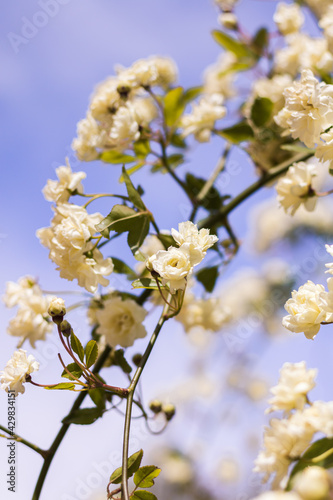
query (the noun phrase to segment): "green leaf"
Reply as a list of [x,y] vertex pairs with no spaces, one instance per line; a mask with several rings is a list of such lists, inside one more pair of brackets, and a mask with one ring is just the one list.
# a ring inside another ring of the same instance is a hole
[[73,331],[71,334],[70,341],[72,349],[79,357],[82,362],[83,362],[84,358],[84,350],[82,345],[80,341],[76,336]]
[[45,389],[52,390],[74,390],[75,388],[75,384],[71,383],[61,383],[53,385],[47,386],[46,385]]
[[231,142],[237,144],[241,142],[250,140],[254,137],[254,133],[250,125],[243,121],[236,124],[231,127],[226,128],[216,131],[220,135]]
[[272,117],[274,104],[270,99],[263,97],[257,97],[254,102],[251,109],[251,119],[257,127],[261,127],[265,125],[270,121]]
[[177,154],[173,154],[168,157],[168,162],[171,168],[175,168],[179,165],[183,163],[184,163],[184,156],[185,155],[176,153]]
[[130,373],[132,370],[132,368],[127,361],[124,355],[124,351],[123,349],[119,349],[113,352],[113,364],[120,367],[123,371],[125,373]]
[[112,261],[114,265],[114,270],[112,271],[118,274],[124,274],[131,280],[135,279],[137,277],[137,273],[129,267],[126,263],[119,259],[115,257],[111,257]]
[[[135,472],[139,469],[143,456],[143,451],[142,449],[132,455],[128,458],[128,469],[127,467],[128,474],[128,478],[132,477]],[[122,467],[119,467],[111,474],[109,482],[115,484],[120,484],[122,480]]]
[[[134,289],[143,288],[147,289],[158,290],[158,285],[157,287],[156,281],[149,278],[141,278],[132,282],[132,286]],[[166,288],[162,285],[160,285],[160,287],[161,289]]]
[[[333,438],[323,438],[313,443],[303,455],[293,468],[289,478],[288,484],[286,488],[289,492],[292,486],[292,480],[294,476],[305,468],[309,466],[317,466],[322,467],[327,469],[333,467],[333,442]],[[327,453],[326,457],[325,454],[322,459],[313,461],[313,459],[319,458],[322,455]],[[329,453],[331,449],[332,453]]]
[[140,467],[140,469],[135,473],[134,478],[134,482],[137,487],[144,488],[149,488],[153,486],[154,484],[154,479],[160,474],[161,470],[161,469],[153,465],[151,466],[146,466]]
[[[204,199],[200,201],[201,205],[208,210],[216,210],[220,208],[222,204],[222,199],[217,189],[213,185],[209,190]],[[188,193],[195,197],[197,196],[206,182],[206,180],[195,176],[193,174],[187,173],[186,176],[186,184],[188,188]]]
[[117,151],[113,150],[109,150],[111,151],[106,151],[102,153],[99,155],[99,159],[103,161],[104,162],[114,164],[123,164],[132,163],[136,161],[136,158],[130,155],[126,155]]
[[124,166],[122,169],[122,173],[126,186],[129,198],[134,205],[135,206],[140,210],[146,210],[146,208],[137,189],[135,188]]
[[140,214],[131,208],[125,205],[115,204],[111,211],[100,223],[95,226],[97,231],[107,237],[109,236],[109,231],[113,230],[117,232],[124,232],[128,231],[133,224],[135,224],[135,220]]
[[165,97],[164,102],[164,113],[165,121],[167,126],[173,126],[181,116],[185,108],[185,104],[183,98],[183,87],[176,87],[168,92]]
[[98,356],[98,346],[96,341],[94,340],[90,340],[87,344],[85,348],[86,364],[88,368],[92,366],[96,361]]
[[160,233],[157,236],[158,238],[164,246],[166,250],[167,249],[171,246],[177,246],[177,245],[174,239],[171,235]]
[[151,150],[149,141],[147,140],[140,140],[134,143],[134,151],[137,157],[140,158],[146,158],[148,154],[149,154]]
[[[145,162],[143,161],[139,161],[138,163],[128,168],[127,169],[127,173],[129,176],[131,175],[140,169],[145,165]],[[124,182],[124,178],[122,174],[119,179],[119,182],[122,183]]]
[[180,134],[174,133],[171,138],[171,140],[170,140],[172,145],[178,148],[182,148],[183,150],[187,146],[185,141],[181,136]]
[[310,149],[306,147],[296,143],[292,144],[287,144],[281,145],[281,149],[288,151],[290,151],[300,153],[315,153],[315,149]]
[[260,28],[255,34],[251,42],[251,47],[256,54],[260,57],[261,56],[268,45],[269,41],[269,34],[266,28]]
[[232,52],[236,55],[238,59],[247,58],[253,59],[254,55],[251,49],[249,49],[246,45],[223,32],[222,31],[214,30],[212,33],[213,38],[217,43],[228,51]]
[[62,420],[62,423],[66,424],[89,425],[93,423],[102,416],[103,410],[97,407],[91,408],[86,408],[75,410],[72,412]]
[[207,267],[200,270],[196,275],[197,280],[202,283],[205,288],[206,291],[210,293],[212,292],[214,288],[219,274],[218,271],[218,266],[215,266],[211,267]]
[[61,376],[65,378],[67,378],[73,381],[75,376],[78,380],[81,377],[82,373],[82,369],[75,363],[69,363],[66,368],[74,375],[74,377],[70,377],[70,376],[64,369]]
[[127,242],[134,256],[142,245],[145,239],[149,232],[150,222],[150,218],[145,215],[139,217],[129,231]]
[[105,405],[106,395],[105,391],[101,388],[97,388],[93,389],[90,389],[88,392],[89,396],[96,406],[98,408],[101,410],[105,409]]
[[184,90],[183,96],[182,98],[184,103],[187,104],[193,100],[204,91],[202,86],[196,86],[198,87],[194,87],[190,88],[185,91]]
[[148,491],[144,490],[137,490],[129,497],[133,500],[157,500],[157,497],[152,493]]

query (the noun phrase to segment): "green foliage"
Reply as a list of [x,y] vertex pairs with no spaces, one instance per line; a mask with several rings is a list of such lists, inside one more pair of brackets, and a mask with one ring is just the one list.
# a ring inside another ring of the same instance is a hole
[[114,351],[112,356],[113,364],[119,366],[123,371],[125,373],[129,374],[132,370],[132,368],[127,361],[124,355],[124,351],[123,349],[119,349],[115,351]]
[[146,466],[140,467],[140,469],[135,473],[134,478],[134,482],[137,487],[144,488],[149,488],[153,486],[154,484],[154,479],[160,474],[161,470],[161,469],[153,465],[149,466]]
[[252,129],[249,124],[244,121],[242,121],[230,127],[224,128],[215,132],[217,133],[229,141],[235,144],[242,143],[240,142],[252,140],[254,137],[254,133]]
[[126,275],[128,279],[132,280],[136,278],[137,277],[137,273],[132,269],[124,262],[122,260],[115,257],[111,257],[112,261],[114,265],[114,270],[112,271],[118,274],[124,274]]
[[174,133],[171,137],[170,141],[173,146],[178,148],[182,148],[182,149],[186,148],[186,143],[184,139],[182,138],[180,134]]
[[185,108],[186,104],[183,99],[183,87],[176,87],[168,92],[165,96],[164,101],[164,117],[166,125],[170,127],[174,125],[181,116]]
[[104,412],[102,408],[96,407],[91,408],[85,408],[76,410],[72,412],[62,420],[62,423],[69,424],[85,425],[89,425],[93,423],[102,416]]
[[196,277],[199,282],[201,282],[207,292],[211,293],[212,292],[214,288],[219,274],[219,270],[218,266],[214,266],[212,267],[207,267],[200,270],[200,271],[196,273]]
[[102,152],[99,156],[99,159],[106,163],[117,164],[123,164],[132,163],[136,161],[136,158],[130,155],[127,155],[119,152],[115,150],[108,150],[110,151],[106,151]]
[[[128,474],[128,478],[132,477],[135,472],[139,469],[143,456],[143,451],[142,449],[132,455],[128,458],[128,466],[127,470]],[[122,480],[122,467],[119,467],[111,474],[109,482],[115,484],[120,484]]]
[[143,159],[147,157],[151,150],[150,148],[150,144],[148,140],[140,140],[134,143],[134,151],[137,157],[137,158],[141,158]]
[[149,232],[150,222],[150,218],[147,216],[143,216],[137,219],[136,223],[129,232],[128,237],[128,244],[133,254],[135,254],[140,248]]
[[255,55],[253,51],[245,44],[237,40],[223,32],[215,29],[212,33],[214,40],[221,46],[228,51],[234,53],[239,60],[245,59],[249,60],[249,64],[254,63],[255,61]]
[[137,189],[134,186],[130,178],[127,173],[127,172],[124,166],[122,169],[122,173],[126,186],[129,198],[135,207],[141,210],[145,211],[147,209],[146,208]]
[[[209,190],[206,195],[199,203],[203,206],[208,210],[218,210],[221,206],[223,202],[223,198],[218,191],[213,185]],[[199,193],[205,184],[207,180],[194,176],[193,174],[187,173],[186,176],[186,184],[188,192],[191,196],[195,198]]]
[[290,490],[292,486],[292,479],[296,474],[304,469],[309,466],[318,466],[323,468],[328,469],[333,467],[333,438],[323,438],[313,443],[297,462],[294,466],[290,475],[288,484],[286,490]]
[[[132,282],[132,287],[135,289],[145,288],[146,289],[158,290],[158,287],[155,280],[154,279],[146,278],[141,278]],[[166,288],[162,285],[160,285],[160,287],[161,289]]]
[[101,410],[105,409],[106,394],[103,388],[95,388],[94,389],[90,389],[88,392],[89,396],[96,406],[98,408]]
[[48,386],[45,386],[45,389],[50,390],[74,390],[75,388],[75,384],[71,383],[61,383],[57,384]]
[[85,348],[86,364],[88,368],[92,366],[96,361],[98,356],[98,346],[96,341],[94,340],[90,340],[87,344]]
[[82,369],[74,362],[69,364],[68,364],[66,368],[67,368],[69,372],[73,374],[73,377],[70,376],[66,371],[66,370],[63,371],[61,376],[68,379],[73,380],[76,378],[78,379],[81,377],[82,373]]
[[251,42],[250,46],[257,56],[260,57],[263,53],[267,47],[269,43],[269,34],[266,28],[260,28],[255,34],[252,39]]
[[299,143],[294,143],[292,144],[287,144],[281,145],[281,149],[288,151],[299,153],[306,153],[308,152],[309,154],[313,152],[314,155],[315,151],[314,149],[310,149],[304,146],[303,146]]
[[70,341],[73,352],[77,354],[78,356],[82,363],[84,359],[84,350],[82,345],[80,341],[72,331],[70,338]]
[[148,491],[144,490],[137,490],[129,497],[133,500],[157,500],[157,497],[152,493]]
[[[141,160],[138,163],[132,166],[127,169],[127,173],[129,176],[131,175],[142,168],[145,164],[145,161]],[[124,182],[124,178],[122,174],[119,179],[119,182],[122,183]]]
[[270,99],[263,97],[257,97],[254,102],[251,109],[251,119],[256,127],[261,127],[265,125],[272,119],[273,109],[273,103]]

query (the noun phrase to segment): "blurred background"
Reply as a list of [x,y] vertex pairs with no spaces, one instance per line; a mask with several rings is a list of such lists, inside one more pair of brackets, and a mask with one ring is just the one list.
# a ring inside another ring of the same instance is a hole
[[[0,23],[2,71],[0,75],[1,137],[1,197],[0,242],[1,294],[6,284],[28,274],[37,277],[44,290],[57,292],[80,289],[74,284],[60,279],[35,235],[37,228],[48,226],[53,212],[41,193],[47,179],[55,179],[55,168],[63,164],[68,156],[73,170],[87,171],[86,192],[112,191],[120,176],[120,167],[96,162],[81,164],[70,149],[77,122],[84,117],[90,96],[96,84],[112,74],[115,63],[130,66],[136,59],[156,54],[173,57],[179,68],[179,83],[184,87],[201,85],[203,70],[215,61],[221,51],[210,35],[217,26],[217,10],[210,0],[175,1],[79,0],[17,1],[3,4]],[[259,192],[232,214],[231,221],[238,237],[244,245],[221,278],[218,290],[230,290],[246,305],[239,321],[220,333],[187,335],[175,320],[165,328],[146,369],[141,388],[145,403],[156,396],[176,403],[177,415],[162,435],[151,436],[141,419],[133,422],[131,452],[144,447],[146,464],[153,462],[162,467],[164,473],[156,490],[159,498],[248,498],[261,488],[260,478],[252,475],[251,470],[260,446],[268,388],[277,382],[279,369],[285,361],[306,360],[308,367],[319,367],[319,383],[312,398],[327,400],[331,399],[332,353],[329,344],[330,327],[323,328],[313,343],[301,335],[291,335],[280,326],[281,307],[293,286],[303,284],[308,278],[324,284],[326,255],[322,249],[330,234],[330,227],[322,228],[308,218],[291,227],[289,219],[285,217],[278,243],[265,242],[265,228],[259,235],[253,231],[253,207],[275,197],[272,188]],[[53,462],[41,498],[51,500],[102,499],[108,475],[120,464],[123,416],[109,413],[89,427],[72,426]],[[73,401],[73,393],[44,391],[28,385],[25,393],[17,398],[17,433],[44,448],[48,448]],[[173,182],[161,174],[152,176],[143,168],[132,180],[145,186],[145,199],[161,228],[170,229],[188,217],[191,207]],[[22,500],[31,498],[41,464],[40,456],[23,446],[17,446],[17,492],[13,494],[7,490],[5,473],[8,469],[6,439],[1,439],[0,447],[0,497]],[[213,140],[207,145],[191,143],[187,163],[178,168],[180,176],[187,171],[207,176],[214,167],[221,152],[221,140]],[[256,179],[255,171],[244,152],[234,150],[231,157],[232,170],[222,175],[220,187],[227,194],[234,194]],[[236,10],[247,31],[252,33],[262,25],[271,27],[276,1],[242,0]],[[37,379],[40,383],[56,383],[59,379],[58,342],[55,334],[46,342],[38,342],[36,352],[28,345],[22,346],[35,355],[42,366]],[[1,304],[1,333],[0,368],[4,367],[18,344],[16,339],[6,334],[7,323],[15,313]],[[69,316],[75,331],[84,342],[90,337],[85,310],[78,310]],[[124,251],[124,240],[118,238],[109,254],[121,257],[132,265],[130,252]],[[0,393],[0,424],[7,425],[7,394]],[[95,204],[94,209],[106,214],[112,206],[105,200]],[[129,351],[129,356],[144,349],[146,340],[140,340]],[[149,332],[158,316],[155,310],[145,323]],[[269,296],[274,287],[284,292],[277,301]],[[274,264],[262,265],[273,258],[283,258]],[[111,276],[110,285],[116,287],[120,281]],[[333,213],[323,204],[322,214]],[[308,18],[308,31],[316,29]],[[69,304],[77,299],[63,295]],[[113,382],[105,369],[102,376]]]

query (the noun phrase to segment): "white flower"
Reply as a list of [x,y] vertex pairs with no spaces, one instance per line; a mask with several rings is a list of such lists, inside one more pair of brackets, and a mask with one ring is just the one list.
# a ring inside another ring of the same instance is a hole
[[191,260],[191,256],[187,247],[183,246],[179,248],[173,247],[169,247],[168,250],[161,250],[149,258],[147,262],[147,266],[150,271],[154,271],[161,277],[163,286],[164,285],[168,284],[171,292],[172,293],[177,290],[186,288],[187,279],[192,272],[193,266]]
[[190,221],[179,223],[178,230],[172,229],[171,232],[173,238],[179,246],[186,245],[189,251],[191,257],[192,265],[196,265],[202,261],[206,254],[207,250],[211,247],[218,241],[218,237],[215,235],[210,235],[210,230],[202,228],[203,229],[198,230],[197,225]]
[[279,202],[284,209],[286,213],[290,212],[290,215],[294,215],[297,209],[298,209],[302,203],[308,211],[313,211],[316,204],[317,198],[314,194],[312,187],[312,180],[315,175],[316,177],[316,165],[312,163],[300,162],[293,164],[288,170],[286,174],[278,180],[276,187]]
[[99,149],[101,149],[106,141],[106,133],[89,112],[86,117],[77,123],[77,138],[74,139],[72,143],[72,148],[77,154],[78,158],[82,161],[92,161],[97,159],[99,154]]
[[27,376],[39,369],[39,364],[32,355],[27,356],[26,351],[21,349],[14,352],[13,356],[8,362],[4,370],[0,374],[1,389],[7,391],[15,391],[15,397],[20,393],[25,393],[25,388],[23,385],[26,381]]
[[283,128],[287,129],[294,139],[300,139],[308,147],[314,147],[315,143],[319,143],[320,135],[326,128],[332,124],[333,118],[333,85],[327,85],[323,82],[319,83],[310,70],[302,70],[301,80],[295,82],[292,86],[287,88],[284,93],[286,101],[285,106],[278,114],[275,118],[276,123]]
[[56,316],[64,316],[66,313],[66,309],[64,300],[61,298],[56,297],[51,300],[49,305],[48,310],[49,315],[53,317]]
[[302,500],[327,500],[329,499],[332,482],[331,476],[328,471],[321,467],[316,466],[312,466],[306,468],[300,472],[293,478],[292,485],[293,490],[300,496]]
[[296,494],[298,493],[287,491],[289,492],[283,491],[269,491],[261,494],[253,499],[254,500],[301,500],[301,498]]
[[39,229],[36,233],[42,244],[50,250],[49,255],[50,259],[58,266],[57,268],[60,272],[60,276],[71,281],[77,278],[79,286],[82,286],[92,293],[96,292],[98,284],[106,286],[110,283],[104,276],[110,275],[113,270],[113,264],[111,258],[104,259],[100,251],[96,248],[93,249],[95,243],[90,239],[96,232],[95,225],[99,223],[103,218],[101,214],[97,213],[89,215],[83,207],[72,204],[67,203],[55,206],[55,216],[51,223],[51,227]]
[[287,35],[294,32],[298,32],[302,26],[304,22],[304,16],[299,5],[295,4],[286,4],[282,2],[277,5],[277,7],[273,19],[277,26],[279,30],[283,35]]
[[219,57],[216,63],[207,67],[203,75],[204,81],[203,91],[205,95],[214,94],[219,94],[225,98],[229,98],[235,95],[235,72],[231,69],[237,64],[237,57],[231,52],[223,52]]
[[330,162],[330,169],[333,163],[333,128],[332,128],[326,133],[321,134],[320,139],[323,141],[318,144],[315,152],[315,156],[322,162]]
[[73,173],[67,159],[67,166],[61,166],[56,169],[56,173],[58,177],[59,181],[48,180],[46,185],[43,190],[44,197],[48,201],[52,201],[56,203],[63,203],[68,201],[72,191],[73,192],[83,193],[83,187],[81,181],[86,178],[86,173],[80,172]]
[[325,292],[323,285],[313,283],[313,282],[309,280],[297,290],[292,292],[292,298],[288,299],[285,305],[285,308],[289,315],[284,317],[282,322],[283,326],[293,332],[298,333],[303,332],[308,339],[313,339],[319,331],[321,322],[325,322],[327,319],[327,313],[322,309],[320,298],[322,293]]
[[103,302],[103,309],[96,309],[95,313],[96,319],[99,325],[97,329],[97,333],[103,335],[107,344],[113,347],[119,345],[123,347],[131,347],[136,339],[145,337],[147,333],[145,327],[141,324],[147,315],[147,311],[133,300],[129,299],[123,300],[119,297],[111,297]]
[[136,119],[135,113],[132,104],[131,106],[129,102],[126,106],[121,106],[118,111],[114,114],[113,118],[113,122],[110,130],[109,135],[111,141],[111,145],[115,147],[120,150],[126,149],[131,143],[138,140],[140,136],[139,125]]
[[[146,260],[150,257],[155,254],[160,250],[164,250],[165,248],[164,246],[157,236],[153,235],[148,235],[145,239],[142,245],[139,250],[142,255]],[[141,274],[146,268],[145,262],[138,262],[135,267],[136,271]]]
[[[320,304],[324,311],[325,310],[328,314],[326,320],[327,321],[332,321],[333,317],[333,278],[329,278],[327,281],[328,288],[328,292],[322,292],[320,295]],[[325,267],[333,265],[329,264]],[[327,244],[326,247],[330,247]]]
[[17,283],[13,282],[6,282],[6,294],[2,297],[5,304],[8,308],[13,307],[20,304],[25,305],[31,296],[36,295],[41,295],[41,290],[39,286],[34,278],[30,276],[26,276],[19,279]]
[[[325,245],[326,250],[332,257],[333,255],[333,245]],[[333,263],[330,263],[325,265],[328,269],[328,271],[326,271],[326,273],[333,274]]]
[[207,142],[210,138],[212,129],[214,128],[216,120],[223,118],[226,114],[226,108],[222,105],[223,101],[223,96],[216,94],[210,94],[201,98],[199,102],[192,105],[192,113],[183,115],[180,122],[180,126],[183,130],[182,135],[186,137],[191,134],[194,134],[195,139],[200,142]]
[[319,23],[319,27],[323,29],[324,31],[325,38],[327,39],[329,46],[329,47],[332,52],[333,46],[333,6],[331,5],[330,5],[324,15],[320,20]]
[[224,11],[229,11],[233,9],[238,0],[215,0],[216,5],[221,9]]
[[286,363],[281,367],[279,381],[277,386],[272,387],[270,391],[274,397],[269,400],[270,407],[269,412],[282,410],[287,413],[294,409],[302,410],[303,409],[307,399],[308,392],[316,386],[314,380],[317,374],[317,369],[311,369],[307,370],[305,361],[297,363]]
[[312,405],[304,410],[304,416],[312,427],[314,428],[316,432],[320,432],[329,438],[333,438],[333,401],[325,402],[319,401],[315,401]]
[[284,96],[283,94],[284,90],[292,84],[292,79],[290,75],[286,74],[281,75],[277,74],[269,78],[264,77],[258,79],[254,82],[252,90],[252,94],[249,99],[248,103],[246,103],[244,111],[243,111],[245,116],[250,117],[250,113],[252,106],[254,102],[257,97],[270,99],[274,105],[273,110],[273,114],[277,114],[284,106],[285,102]]

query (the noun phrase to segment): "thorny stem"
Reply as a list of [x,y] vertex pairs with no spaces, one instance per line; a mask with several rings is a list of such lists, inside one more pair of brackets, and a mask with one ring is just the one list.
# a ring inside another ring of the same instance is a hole
[[10,430],[5,427],[1,425],[0,424],[0,429],[10,435],[7,437],[3,436],[7,439],[16,440],[14,441],[19,442],[23,444],[38,453],[44,458],[46,457],[47,451],[40,448],[36,445],[28,441],[20,436],[16,434],[13,434]]
[[129,500],[128,481],[128,456],[130,432],[131,418],[134,393],[148,359],[154,346],[160,331],[164,324],[169,318],[168,314],[169,306],[165,305],[161,316],[150,339],[149,343],[142,357],[139,365],[128,388],[128,393],[124,430],[124,432],[122,466],[122,500]]

